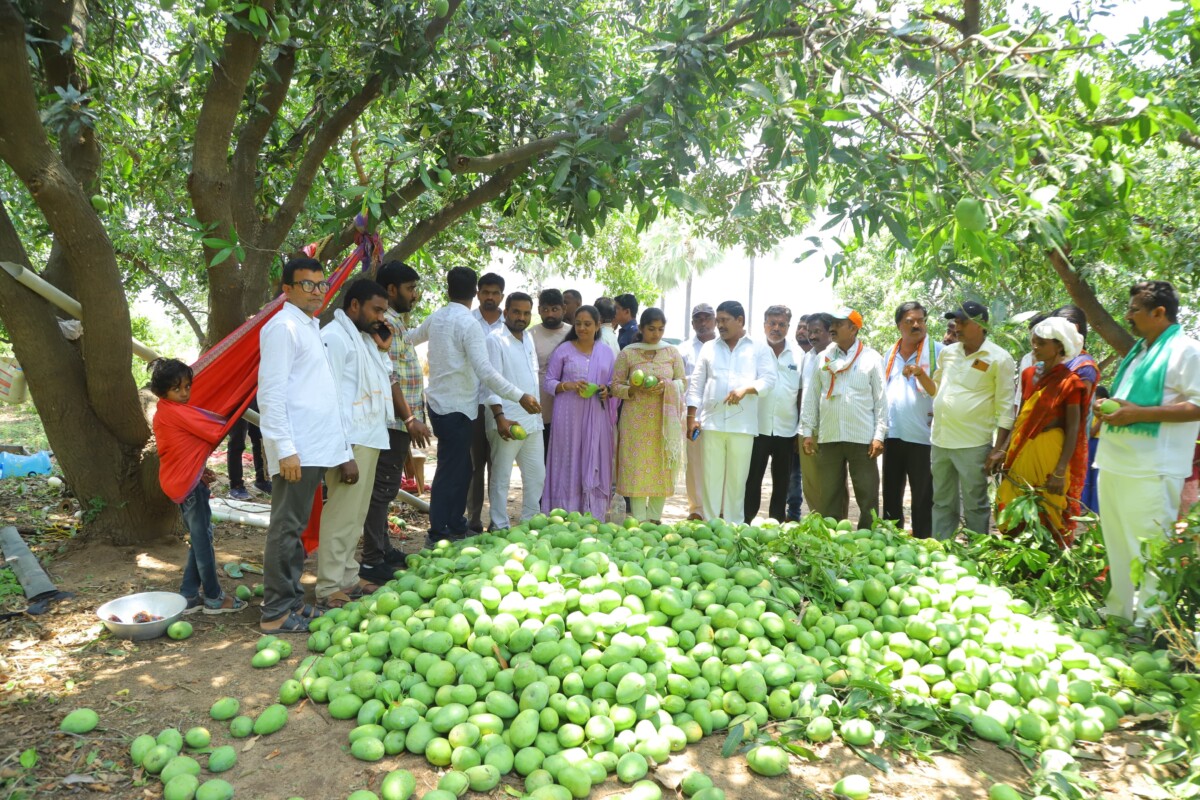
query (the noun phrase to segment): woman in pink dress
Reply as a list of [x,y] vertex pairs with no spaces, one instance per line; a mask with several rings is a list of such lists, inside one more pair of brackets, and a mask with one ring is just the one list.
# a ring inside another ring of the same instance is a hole
[[599,340],[600,316],[594,306],[584,305],[577,309],[573,329],[552,354],[545,373],[543,389],[554,396],[546,479],[541,500],[543,512],[558,508],[590,514],[599,520],[604,521],[612,496],[614,435],[616,400],[609,402],[615,355],[611,348]]
[[666,499],[674,494],[675,479],[683,461],[683,428],[685,372],[682,356],[676,348],[661,341],[665,332],[666,318],[661,309],[649,308],[642,313],[639,325],[639,340],[622,350],[616,361],[613,382],[613,394],[622,401],[617,451],[616,492],[629,498],[631,514],[640,521],[660,522]]

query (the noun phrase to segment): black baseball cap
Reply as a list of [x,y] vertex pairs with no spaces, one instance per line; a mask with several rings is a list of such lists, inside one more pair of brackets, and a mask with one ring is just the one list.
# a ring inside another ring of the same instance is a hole
[[989,319],[989,313],[987,308],[983,305],[974,301],[965,301],[957,308],[953,310],[945,312],[944,318],[948,320],[952,319],[962,321],[968,320],[973,320],[977,322],[987,323]]

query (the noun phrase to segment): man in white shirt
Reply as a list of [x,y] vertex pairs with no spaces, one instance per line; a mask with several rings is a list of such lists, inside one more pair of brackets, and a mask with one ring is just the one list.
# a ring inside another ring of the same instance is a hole
[[[487,401],[491,393],[485,387],[481,387],[478,412],[474,427],[471,452],[473,474],[468,496],[467,514],[469,530],[476,533],[483,532],[482,509],[487,486],[491,479],[489,442],[484,421]],[[492,332],[504,329],[505,321],[500,306],[504,296],[505,281],[503,277],[494,273],[488,273],[479,278],[477,296],[479,307],[471,311],[484,335],[485,341]]]
[[796,356],[788,337],[791,318],[791,309],[782,305],[772,305],[765,311],[764,330],[767,346],[772,358],[776,381],[770,392],[758,399],[758,430],[754,440],[745,494],[745,518],[748,522],[757,516],[761,505],[762,483],[769,459],[771,466],[772,488],[768,511],[771,518],[780,522],[784,521],[799,417],[799,396],[800,378]]
[[[1014,418],[1012,401],[1015,366],[1013,359],[1005,350],[987,338],[988,310],[980,303],[967,301],[944,316],[955,322],[958,342],[945,348],[939,358],[933,381],[935,394],[931,435],[931,468],[933,480],[933,536],[941,540],[951,539],[962,520],[967,529],[986,534],[990,524],[989,473],[1003,462]],[[917,364],[912,373],[929,390],[922,376],[924,371]]]
[[[507,509],[508,493],[514,460],[520,470],[522,486],[522,506],[520,522],[527,521],[540,512],[540,500],[545,480],[544,443],[541,433],[543,422],[540,414],[527,412],[518,404],[493,394],[488,397],[487,429],[491,455],[491,477],[489,495],[491,530],[509,529],[510,523]],[[532,318],[533,299],[525,293],[515,292],[507,296],[504,314],[504,327],[491,333],[486,340],[490,361],[500,374],[524,392],[532,395],[538,388],[538,366],[532,338],[525,333]]]
[[1157,609],[1157,575],[1144,570],[1140,587],[1130,577],[1133,564],[1143,565],[1141,547],[1144,542],[1165,542],[1173,530],[1178,515],[1182,485],[1191,472],[1195,444],[1200,431],[1200,343],[1184,334],[1177,321],[1179,298],[1170,282],[1145,281],[1132,285],[1125,320],[1139,339],[1120,365],[1112,385],[1111,399],[1119,406],[1105,414],[1098,400],[1095,412],[1104,423],[1094,464],[1098,469],[1100,517],[1110,569],[1111,588],[1106,603],[1106,612],[1145,627]]
[[888,408],[888,432],[884,444],[882,486],[882,518],[904,526],[904,498],[906,483],[911,493],[911,519],[913,536],[928,539],[932,531],[933,490],[932,485],[930,432],[933,414],[933,396],[937,390],[928,376],[934,373],[943,346],[928,335],[926,310],[920,302],[910,301],[899,305],[894,316],[901,337],[891,348],[885,360],[884,375]]
[[358,481],[358,473],[343,425],[337,387],[315,315],[323,305],[328,286],[320,262],[304,257],[284,264],[281,287],[287,301],[260,331],[259,402],[264,450],[273,485],[270,523],[266,537],[264,557],[264,591],[260,629],[266,633],[308,633],[308,621],[320,612],[305,604],[301,585],[305,556],[302,539],[325,469],[339,465],[339,479],[351,483]]
[[832,314],[831,343],[822,354],[811,385],[804,387],[800,428],[804,452],[815,457],[816,468],[821,474],[821,492],[814,509],[825,516],[834,516],[847,507],[846,478],[848,472],[859,511],[858,529],[869,529],[878,510],[880,482],[877,459],[882,454],[887,428],[887,405],[880,354],[857,339],[863,318],[857,311],[843,310]]
[[334,374],[343,424],[359,471],[356,480],[343,480],[335,467],[326,471],[327,501],[322,511],[315,596],[322,607],[340,607],[375,588],[372,583],[358,579],[360,566],[354,554],[363,531],[372,493],[379,453],[389,447],[388,423],[394,421],[391,387],[392,365],[387,353],[392,332],[383,321],[388,307],[387,290],[370,279],[358,279],[343,294],[343,305],[320,333]]
[[542,409],[533,394],[523,392],[498,373],[489,361],[482,330],[470,312],[477,290],[477,274],[468,267],[454,267],[447,275],[449,303],[435,312],[405,338],[415,346],[428,341],[429,382],[426,392],[429,414],[437,441],[437,467],[431,488],[429,540],[464,538],[469,534],[465,512],[471,477],[470,447],[481,382],[502,398],[517,401],[527,412],[536,413]]
[[[824,312],[816,312],[807,316],[808,337],[811,347],[804,355],[800,363],[800,404],[802,410],[804,393],[812,386],[821,363],[822,355],[832,342],[831,329],[834,323],[833,316]],[[821,498],[821,482],[815,453],[809,454],[804,452],[798,430],[796,438],[796,447],[798,451],[802,485],[802,497],[797,503],[796,518],[799,518],[800,505],[806,498],[810,512],[814,511]],[[843,492],[844,505],[831,515],[839,519],[846,518],[848,511],[849,495]]]
[[[530,329],[529,334],[533,341],[538,362],[540,388],[551,356],[554,351],[565,339],[572,327],[563,321],[564,307],[562,293],[556,289],[545,289],[540,292],[538,298],[538,313],[541,320],[539,324]],[[548,448],[553,404],[553,395],[542,388],[540,393],[543,424],[542,431],[544,452],[548,452]]]
[[775,384],[775,371],[770,352],[745,335],[745,311],[738,301],[725,301],[718,306],[715,318],[719,337],[703,345],[691,376],[687,396],[687,434],[702,439],[703,479],[703,506],[705,518],[711,520],[723,517],[732,522],[744,522],[746,481],[758,423],[759,396],[767,394]]
[[[716,338],[715,312],[709,303],[698,303],[692,310],[691,321],[693,336],[681,343],[679,347],[685,365],[685,376],[690,379],[701,350],[704,344]],[[686,459],[685,482],[688,501],[689,520],[703,520],[703,497],[702,446],[699,439],[688,438],[686,446]]]

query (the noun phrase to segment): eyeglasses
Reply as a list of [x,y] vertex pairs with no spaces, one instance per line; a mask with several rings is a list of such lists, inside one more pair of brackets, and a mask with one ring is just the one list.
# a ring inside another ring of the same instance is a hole
[[300,287],[304,291],[308,293],[313,293],[314,289],[318,289],[323,293],[327,292],[330,287],[330,283],[324,280],[317,282],[309,280],[302,280],[289,283],[288,285]]

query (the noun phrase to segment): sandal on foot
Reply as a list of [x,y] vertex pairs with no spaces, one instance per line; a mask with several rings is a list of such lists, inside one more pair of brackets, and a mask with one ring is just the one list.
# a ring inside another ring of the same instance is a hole
[[318,608],[323,612],[327,610],[341,608],[353,601],[354,598],[344,591],[338,591],[324,598],[318,598]]
[[[291,611],[286,617],[282,618],[282,623],[277,627],[269,628],[260,623],[260,632],[264,634],[297,633],[305,634],[309,633],[308,621]],[[275,622],[279,620],[271,620],[263,622]]]
[[186,604],[184,611],[181,613],[184,615],[190,615],[199,612],[203,607],[203,600],[202,596],[198,595],[191,598],[185,598]]
[[379,590],[379,586],[368,581],[360,580],[357,584],[343,591],[347,595],[354,601]]
[[247,603],[233,595],[223,594],[219,601],[220,604],[216,606],[210,606],[206,599],[201,613],[208,615],[215,615],[231,613],[238,613],[247,607]]
[[315,605],[303,603],[291,610],[291,612],[308,620],[316,619],[322,615],[322,609]]

